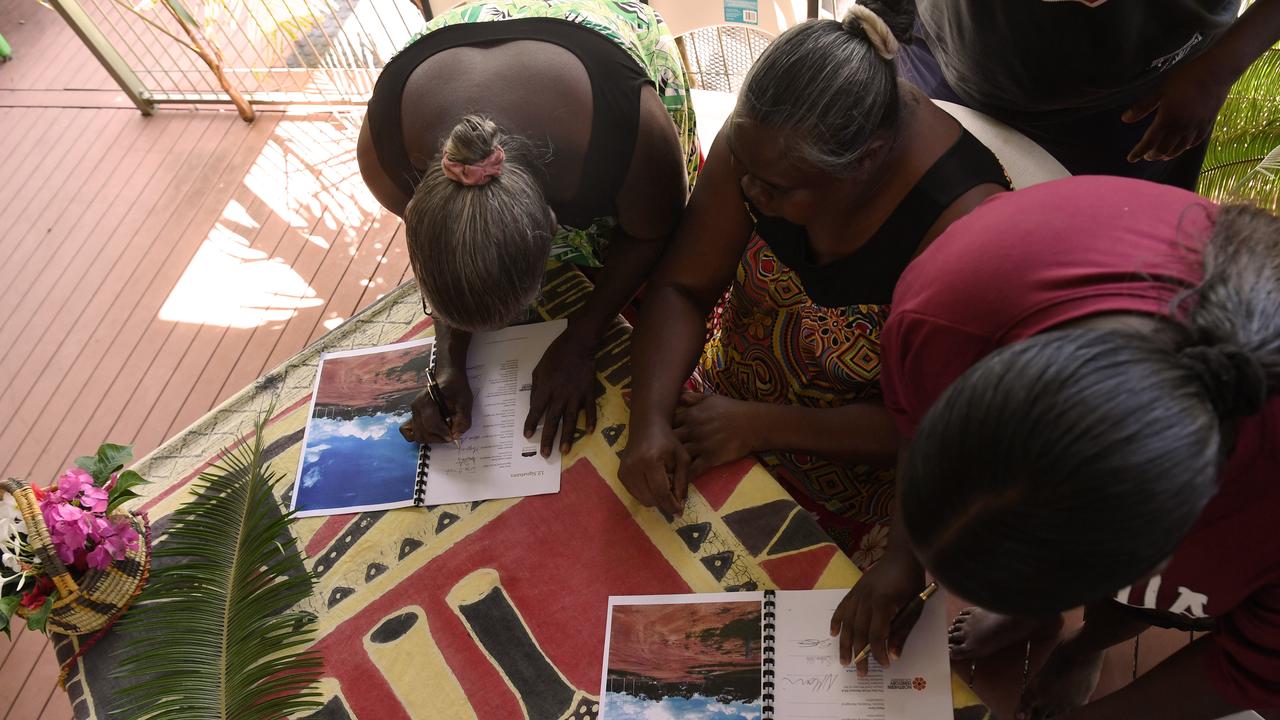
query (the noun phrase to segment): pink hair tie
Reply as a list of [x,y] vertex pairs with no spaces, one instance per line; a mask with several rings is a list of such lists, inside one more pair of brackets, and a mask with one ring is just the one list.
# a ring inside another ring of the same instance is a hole
[[505,158],[505,153],[501,146],[495,146],[493,152],[486,158],[478,164],[466,164],[449,159],[447,155],[442,158],[441,167],[446,177],[453,181],[465,186],[479,186],[487,184],[490,180],[501,175]]

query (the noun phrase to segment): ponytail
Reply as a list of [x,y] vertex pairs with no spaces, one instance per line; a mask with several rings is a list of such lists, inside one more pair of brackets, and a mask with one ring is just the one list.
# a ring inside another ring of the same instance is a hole
[[1181,354],[1197,374],[1213,407],[1225,420],[1259,413],[1280,382],[1280,218],[1251,205],[1230,205],[1220,209],[1204,254],[1204,278],[1198,289],[1183,300],[1194,301],[1187,315],[1190,341]]

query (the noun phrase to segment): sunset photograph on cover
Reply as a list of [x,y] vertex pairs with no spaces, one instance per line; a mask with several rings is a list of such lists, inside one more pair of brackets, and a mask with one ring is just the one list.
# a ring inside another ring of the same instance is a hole
[[425,386],[430,358],[430,344],[359,355],[326,357],[323,361],[305,441],[295,507],[299,512],[356,506],[374,506],[412,498],[417,468],[418,444],[407,442],[398,431],[401,424],[411,419],[411,403]]
[[721,601],[697,603],[614,605],[612,612],[604,692],[605,701],[601,720],[760,720],[761,712],[761,601]]

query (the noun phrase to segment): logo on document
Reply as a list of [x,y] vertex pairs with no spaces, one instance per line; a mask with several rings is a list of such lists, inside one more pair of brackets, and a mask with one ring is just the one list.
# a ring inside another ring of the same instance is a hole
[[922,692],[927,688],[927,682],[925,678],[916,676],[915,678],[890,678],[886,686],[888,690],[904,690]]

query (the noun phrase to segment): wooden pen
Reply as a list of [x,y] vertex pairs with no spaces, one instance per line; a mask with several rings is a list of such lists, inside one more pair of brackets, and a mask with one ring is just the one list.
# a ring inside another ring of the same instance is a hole
[[[938,589],[938,582],[931,582],[921,592],[916,595],[894,615],[890,622],[889,635],[893,635],[895,631],[900,629],[904,619],[912,616]],[[852,664],[856,665],[866,659],[872,653],[872,647],[869,643],[855,657]]]

